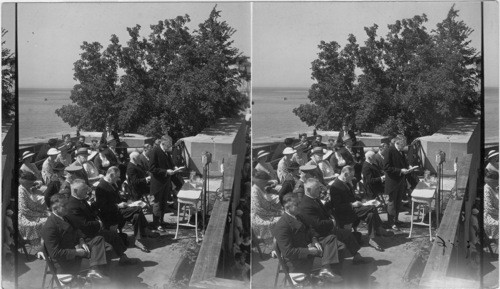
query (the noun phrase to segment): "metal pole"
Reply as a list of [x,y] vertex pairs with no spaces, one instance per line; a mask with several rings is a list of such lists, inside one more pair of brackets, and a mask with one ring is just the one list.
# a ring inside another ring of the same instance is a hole
[[207,183],[207,166],[206,164],[203,168],[203,173],[204,177],[203,182],[203,189],[202,208],[202,231],[203,235],[205,234],[206,214],[206,201]]

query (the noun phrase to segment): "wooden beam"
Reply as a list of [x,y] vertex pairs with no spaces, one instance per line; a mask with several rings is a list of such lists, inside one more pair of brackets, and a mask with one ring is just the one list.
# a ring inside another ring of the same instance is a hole
[[250,283],[246,282],[235,280],[214,277],[199,282],[190,286],[192,288],[214,289],[225,288],[250,288]]
[[[472,155],[468,154],[459,161],[459,175],[455,187],[459,196],[463,197],[458,200],[452,199],[449,200],[440,225],[437,231],[435,239],[420,282],[420,287],[436,288],[438,283],[442,286],[446,285],[447,276],[453,249],[452,243],[455,243],[457,234],[460,224],[460,214],[464,200],[463,196],[467,189],[467,185],[468,181],[471,163]],[[442,239],[444,241],[444,247]]]
[[226,224],[228,213],[230,206],[230,199],[233,188],[233,183],[236,172],[236,166],[237,156],[232,154],[225,162],[225,166],[222,192],[226,197],[226,201],[221,201],[217,199],[214,205],[206,231],[195,265],[190,281],[190,287],[197,288],[206,288],[198,286],[207,286],[202,282],[206,282],[210,283],[209,280],[215,280],[216,275],[223,243]]

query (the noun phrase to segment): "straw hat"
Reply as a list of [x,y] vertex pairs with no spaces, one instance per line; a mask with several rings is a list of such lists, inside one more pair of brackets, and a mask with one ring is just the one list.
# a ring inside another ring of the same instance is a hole
[[295,154],[293,153],[297,152],[292,148],[290,147],[286,147],[283,151],[283,155]]
[[309,172],[314,170],[318,167],[315,165],[309,164],[311,165],[306,165],[300,166],[300,171],[305,172]]
[[259,159],[263,157],[265,157],[269,155],[270,155],[270,153],[263,150],[260,150],[257,154],[257,159]]
[[488,154],[487,159],[489,160],[494,157],[500,155],[498,154],[500,153],[495,150],[491,150]]
[[48,156],[58,155],[60,152],[60,151],[54,148],[50,148],[47,153]]
[[26,159],[35,155],[35,154],[29,151],[25,151],[22,156],[22,160],[24,161]]

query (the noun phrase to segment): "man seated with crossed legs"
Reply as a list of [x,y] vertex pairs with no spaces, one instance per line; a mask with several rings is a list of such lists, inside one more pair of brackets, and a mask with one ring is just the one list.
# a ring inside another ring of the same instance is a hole
[[283,197],[284,213],[273,229],[273,234],[284,259],[292,273],[304,273],[308,275],[311,273],[315,257],[320,257],[322,268],[319,273],[319,277],[335,283],[344,281],[340,275],[340,268],[341,254],[339,251],[344,249],[345,245],[342,242],[338,241],[336,236],[332,234],[320,238],[318,234],[304,223],[299,215],[298,204],[298,200],[294,194],[288,194]]
[[111,246],[104,241],[103,236],[97,236],[85,240],[83,233],[75,228],[68,222],[66,218],[68,211],[66,207],[68,199],[66,195],[57,194],[52,196],[50,200],[52,213],[48,218],[41,233],[46,248],[49,255],[53,260],[58,274],[71,274],[76,275],[80,270],[82,258],[89,258],[90,269],[87,274],[87,278],[106,279],[99,271],[99,267],[103,266],[107,264],[106,255],[106,246]]

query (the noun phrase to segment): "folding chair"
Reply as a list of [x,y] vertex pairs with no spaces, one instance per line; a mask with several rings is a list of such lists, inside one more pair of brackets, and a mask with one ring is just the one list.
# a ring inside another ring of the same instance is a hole
[[263,241],[256,237],[256,235],[253,229],[252,230],[252,247],[257,249],[257,250],[259,254],[260,259],[264,260],[263,259],[262,251],[260,247],[260,243]]
[[[43,248],[43,252],[42,257],[46,262],[43,278],[42,285],[42,289],[46,288],[45,287],[46,278],[48,274],[52,275],[48,288],[56,288],[63,289],[67,285],[71,284],[75,277],[74,275],[68,274],[58,274],[55,266],[53,261],[50,256],[45,246],[42,241]],[[81,289],[81,286],[76,287]]]
[[286,286],[288,282],[292,288],[295,288],[296,286],[290,275],[288,265],[287,267],[286,263],[283,258],[281,252],[277,243],[275,243],[274,249],[276,253],[278,260],[278,264],[275,278],[274,287],[275,289],[277,286],[279,276],[280,272],[285,274],[283,281],[283,286]]

